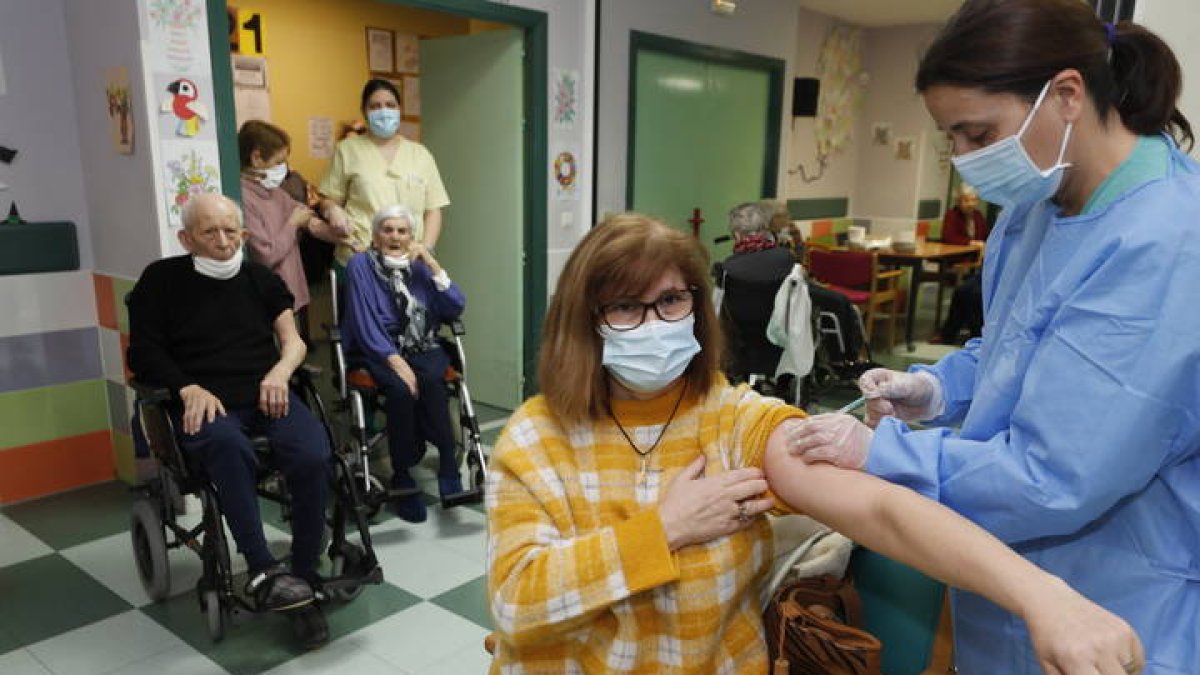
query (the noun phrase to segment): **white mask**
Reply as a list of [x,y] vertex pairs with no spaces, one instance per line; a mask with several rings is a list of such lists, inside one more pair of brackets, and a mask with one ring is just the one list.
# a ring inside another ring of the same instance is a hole
[[264,174],[258,180],[262,186],[268,189],[274,189],[279,187],[285,178],[288,172],[288,166],[285,161],[276,165],[259,170]]
[[384,265],[389,269],[404,269],[409,268],[410,260],[408,255],[392,256],[386,255],[382,255]]
[[600,327],[599,331],[604,340],[602,363],[620,383],[632,390],[643,393],[652,393],[662,390],[682,375],[693,358],[702,349],[694,336],[694,314],[675,322],[660,321],[649,321],[631,330],[617,331],[605,325]]
[[243,249],[239,247],[231,258],[223,261],[196,255],[192,256],[195,271],[204,276],[220,280],[227,280],[236,276],[242,267],[243,259]]
[[1030,158],[1020,139],[1027,129],[1049,90],[1051,82],[1047,82],[1017,133],[990,145],[953,158],[952,162],[965,181],[973,186],[981,198],[1004,207],[1033,203],[1049,198],[1056,193],[1063,177],[1063,170],[1071,164],[1062,162],[1072,129],[1072,123],[1067,123],[1058,158],[1054,165],[1044,170],[1039,169]]

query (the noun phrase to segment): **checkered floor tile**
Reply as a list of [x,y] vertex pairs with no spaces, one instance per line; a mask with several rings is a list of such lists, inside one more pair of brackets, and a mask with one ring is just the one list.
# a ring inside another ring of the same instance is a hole
[[[326,606],[332,640],[323,648],[307,653],[295,645],[285,618],[275,615],[238,615],[221,643],[211,641],[193,589],[201,571],[198,558],[187,549],[170,551],[171,591],[167,600],[152,604],[138,580],[128,532],[132,492],[122,483],[108,483],[0,509],[0,672],[6,675],[197,674],[256,675],[260,673],[453,674],[485,672],[489,662],[481,644],[490,629],[484,582],[485,520],[481,506],[443,510],[436,504],[435,457],[429,456],[413,475],[430,494],[430,519],[415,526],[381,512],[372,527],[373,541],[384,571],[385,583],[368,587],[352,602]],[[274,504],[264,505],[264,527],[272,550],[286,552],[290,538]],[[480,416],[489,426],[484,441],[493,443],[504,418],[503,412],[484,409]],[[181,524],[193,525],[199,517],[194,511],[180,517]],[[240,556],[235,556],[235,570],[243,569]]]

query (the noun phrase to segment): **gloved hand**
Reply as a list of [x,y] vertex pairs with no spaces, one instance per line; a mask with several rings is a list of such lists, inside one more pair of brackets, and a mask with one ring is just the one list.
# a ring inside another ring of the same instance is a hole
[[865,372],[859,379],[859,387],[868,400],[865,422],[873,429],[884,416],[894,416],[905,421],[913,421],[929,419],[937,416],[943,408],[943,402],[940,383],[934,376],[924,372],[910,373],[878,368]]
[[843,468],[860,469],[866,464],[867,456],[873,437],[873,431],[853,416],[845,413],[826,413],[803,419],[793,426],[788,444],[789,453],[802,458],[806,463],[827,462]]

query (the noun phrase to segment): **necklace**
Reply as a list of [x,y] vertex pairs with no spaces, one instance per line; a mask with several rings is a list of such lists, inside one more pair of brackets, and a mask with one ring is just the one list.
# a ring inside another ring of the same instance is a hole
[[648,455],[655,450],[664,437],[667,430],[673,421],[675,416],[686,393],[687,387],[685,382],[671,412],[653,444],[644,451],[639,448],[617,418],[610,408],[608,413],[629,445],[640,458],[639,483],[645,484],[647,472]]

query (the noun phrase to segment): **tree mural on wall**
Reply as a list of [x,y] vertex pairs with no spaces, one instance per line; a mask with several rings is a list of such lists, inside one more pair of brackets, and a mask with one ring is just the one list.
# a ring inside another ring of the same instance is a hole
[[799,174],[805,183],[814,182],[822,177],[831,157],[842,152],[850,143],[868,78],[861,68],[862,29],[834,24],[822,44],[817,64],[817,74],[820,80],[818,105],[814,128],[817,170],[810,175],[801,163],[788,173]]

